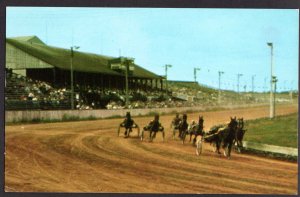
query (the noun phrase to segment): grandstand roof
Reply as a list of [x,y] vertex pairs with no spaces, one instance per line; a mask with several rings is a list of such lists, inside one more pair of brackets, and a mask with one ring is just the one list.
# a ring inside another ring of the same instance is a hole
[[13,39],[20,41],[24,41],[26,42],[40,44],[45,45],[45,43],[36,36],[23,36],[19,37],[10,38]]
[[[7,38],[6,42],[27,53],[47,63],[64,70],[70,70],[71,50],[45,45],[38,37],[34,36],[27,36],[29,37]],[[73,62],[73,70],[75,71],[82,72],[99,73],[103,74],[120,76],[124,76],[124,74],[110,69],[109,61],[110,61],[116,58],[112,57],[95,54],[82,52],[74,51]],[[130,77],[146,78],[153,79],[158,79],[163,78],[135,64],[135,69]]]

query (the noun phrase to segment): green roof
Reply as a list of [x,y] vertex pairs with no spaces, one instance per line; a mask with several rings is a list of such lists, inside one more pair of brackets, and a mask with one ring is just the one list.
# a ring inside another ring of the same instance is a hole
[[18,41],[24,41],[26,42],[40,44],[45,45],[45,43],[36,36],[20,36],[22,37],[17,37],[11,38]]
[[[64,49],[46,45],[29,41],[35,38],[35,36],[32,37],[7,38],[6,42],[27,53],[55,67],[65,70],[70,70],[71,50],[69,49]],[[76,51],[74,51],[73,62],[73,71],[83,72],[98,73],[109,75],[124,76],[124,74],[111,69],[110,66],[110,61],[116,58],[112,57],[95,54]],[[162,77],[155,74],[135,64],[135,69],[131,76],[131,77],[142,78],[157,79]]]

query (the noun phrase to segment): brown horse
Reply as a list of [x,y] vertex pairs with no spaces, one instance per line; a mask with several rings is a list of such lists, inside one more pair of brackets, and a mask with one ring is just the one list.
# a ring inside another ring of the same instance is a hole
[[239,118],[238,120],[238,124],[235,136],[234,143],[235,144],[236,142],[237,151],[240,152],[241,152],[242,146],[243,148],[243,143],[242,143],[244,135],[246,131],[244,128],[244,123],[243,118]]
[[126,118],[124,120],[119,126],[117,132],[117,133],[119,137],[121,128],[125,128],[124,136],[125,138],[129,137],[130,133],[131,133],[133,128],[137,128],[138,136],[139,136],[140,131],[139,127],[134,121],[131,117],[130,112],[127,112],[126,114]]
[[195,145],[197,137],[199,136],[203,136],[204,132],[204,124],[203,126],[204,121],[203,116],[199,116],[198,124],[194,124],[192,123],[189,128],[186,134],[184,135],[190,135],[190,139],[189,141],[190,143],[193,135],[194,135],[193,144],[194,145]]
[[144,137],[144,133],[145,131],[149,131],[150,133],[149,140],[151,143],[156,136],[156,134],[158,131],[162,132],[163,140],[164,142],[165,136],[164,128],[159,121],[159,116],[157,113],[154,118],[154,120],[150,121],[150,123],[146,126],[143,128],[141,135],[141,141],[143,141]]
[[183,114],[182,120],[180,122],[178,126],[179,132],[179,136],[182,141],[183,145],[185,140],[185,139],[187,131],[188,131],[187,115],[185,114]]
[[237,127],[238,123],[235,116],[235,118],[231,118],[230,122],[225,128],[221,128],[221,126],[214,127],[209,131],[207,135],[204,136],[204,141],[212,143],[216,145],[216,150],[218,154],[220,154],[220,150],[221,144],[224,151],[224,155],[229,158],[230,158],[230,155],[232,147],[236,134]]
[[173,136],[172,134],[173,139],[175,139],[176,131],[177,130],[179,130],[179,125],[181,121],[181,118],[180,118],[178,113],[176,113],[176,115],[174,119],[173,119],[170,127],[172,127],[170,128],[174,130],[172,130],[173,132]]

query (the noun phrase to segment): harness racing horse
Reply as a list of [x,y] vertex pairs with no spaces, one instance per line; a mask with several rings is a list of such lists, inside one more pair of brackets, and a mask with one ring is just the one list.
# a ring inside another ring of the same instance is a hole
[[237,150],[240,154],[241,152],[241,148],[242,150],[243,145],[242,141],[245,133],[247,131],[244,128],[244,123],[243,118],[239,118],[241,119],[238,119],[238,124],[235,137],[234,142],[235,145],[236,143]]
[[183,145],[184,144],[186,136],[188,132],[188,126],[189,126],[187,122],[187,115],[185,114],[183,114],[182,120],[180,122],[178,127],[179,131],[179,136],[182,141]]
[[[234,139],[235,139],[237,128],[238,123],[235,116],[235,118],[233,118],[231,116],[231,120],[229,124],[224,128],[221,127],[221,125],[216,126],[211,129],[208,133],[204,135],[203,140],[206,142],[212,143],[216,145],[216,150],[219,155],[220,153],[220,149],[221,145],[224,150],[224,154],[229,160]],[[198,143],[200,143],[204,142],[200,140],[198,141],[197,145],[198,148],[198,146],[202,148],[202,144],[200,145]]]
[[177,113],[175,117],[172,121],[171,125],[171,129],[174,129],[172,130],[173,132],[173,136],[172,134],[173,139],[175,139],[176,131],[177,130],[179,130],[179,125],[181,120],[178,113]]
[[130,113],[128,112],[127,111],[126,117],[123,122],[119,125],[117,132],[118,136],[120,135],[120,131],[121,127],[125,128],[124,138],[125,136],[125,138],[129,137],[130,133],[131,133],[133,128],[137,128],[138,136],[140,135],[140,131],[139,127],[134,121],[131,117]]
[[194,135],[193,144],[194,145],[195,145],[197,137],[199,136],[203,136],[204,132],[203,127],[204,129],[204,124],[203,126],[204,121],[203,116],[199,116],[199,119],[198,124],[195,124],[193,120],[192,124],[189,126],[187,134],[191,135],[190,136],[190,138],[189,142],[191,142],[192,136],[193,135]]
[[165,137],[164,127],[160,124],[159,120],[159,116],[157,115],[156,114],[154,120],[151,121],[148,125],[143,128],[141,135],[141,141],[143,141],[144,137],[144,132],[146,131],[150,131],[150,140],[149,140],[151,143],[156,136],[156,134],[158,131],[162,132],[163,142]]

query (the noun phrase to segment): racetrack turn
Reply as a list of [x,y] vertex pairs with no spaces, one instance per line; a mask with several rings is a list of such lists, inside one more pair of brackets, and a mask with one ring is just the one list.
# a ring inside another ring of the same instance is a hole
[[[266,194],[296,194],[298,174],[297,163],[288,162],[232,152],[232,156],[230,160],[213,152],[211,145],[204,143],[203,152],[200,156],[196,156],[194,147],[188,142],[184,145],[178,140],[172,140],[170,125],[173,115],[160,116],[160,120],[166,131],[166,141],[162,142],[161,132],[152,143],[148,142],[149,132],[145,133],[146,139],[142,143],[137,136],[135,129],[130,138],[123,138],[123,129],[120,137],[117,137],[117,128],[123,119],[112,119],[89,121],[51,123],[47,124],[33,124],[6,126],[5,137],[5,191],[29,192],[78,192],[165,193],[219,193]],[[246,109],[239,109],[210,112],[204,112],[188,114],[188,121],[197,120],[199,115],[203,115],[205,130],[216,124],[227,122],[231,116],[244,117],[245,120],[264,117],[268,117],[268,107],[257,107]],[[279,105],[276,110],[278,115],[297,112],[298,105],[284,106]],[[145,126],[153,117],[134,117],[135,122],[141,127]]]

